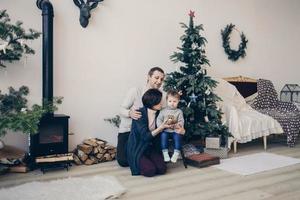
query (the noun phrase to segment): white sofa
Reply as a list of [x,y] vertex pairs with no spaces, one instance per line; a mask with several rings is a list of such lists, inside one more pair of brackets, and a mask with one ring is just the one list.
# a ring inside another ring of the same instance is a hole
[[[250,107],[246,102],[244,97],[240,93],[235,86],[231,84],[227,81],[219,78],[214,79],[219,82],[218,86],[215,89],[215,93],[223,100],[217,104],[221,109],[224,114],[222,119],[224,123],[228,126],[229,130],[233,137],[229,139],[229,148],[233,142],[234,149],[234,153],[238,152],[237,151],[237,143],[245,143],[257,138],[263,137],[264,149],[267,149],[267,136],[271,134],[282,134],[283,130],[278,122],[272,118],[266,115],[260,113]],[[248,80],[254,81],[254,79],[239,77],[237,77],[237,81],[241,79],[245,81]],[[234,77],[229,79],[234,80]]]

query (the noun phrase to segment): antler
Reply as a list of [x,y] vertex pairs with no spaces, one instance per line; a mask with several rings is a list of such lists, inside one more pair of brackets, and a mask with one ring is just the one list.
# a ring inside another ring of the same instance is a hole
[[74,4],[78,7],[81,8],[84,3],[84,1],[82,0],[73,0]]
[[92,3],[90,7],[92,9],[96,8],[99,2],[102,2],[104,0],[87,0],[86,4],[87,3],[88,5],[91,1]]

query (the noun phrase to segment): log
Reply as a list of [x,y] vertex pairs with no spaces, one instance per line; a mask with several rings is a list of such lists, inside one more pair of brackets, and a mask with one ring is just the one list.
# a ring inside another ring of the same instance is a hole
[[104,148],[104,149],[109,150],[115,149],[115,147],[111,145],[106,145]]
[[78,156],[75,154],[73,154],[73,158],[76,165],[81,165],[82,163]]
[[95,138],[96,140],[100,142],[104,142],[106,145],[107,141],[97,138]]
[[105,162],[106,160],[104,156],[98,161],[101,162]]
[[107,161],[111,161],[112,159],[111,155],[109,153],[105,153],[104,156],[105,160]]
[[116,154],[114,153],[112,154],[111,155],[112,159],[115,159]]
[[88,145],[82,144],[78,145],[77,144],[77,148],[82,151],[86,154],[89,154],[93,149],[93,147]]
[[90,165],[94,164],[94,161],[90,159],[88,159],[83,163],[86,165]]
[[93,154],[97,154],[99,151],[97,147],[97,146],[93,148]]
[[86,139],[88,140],[84,140],[83,143],[87,145],[95,147],[98,146],[97,141],[98,140],[92,139]]
[[99,146],[104,147],[106,143],[106,142],[100,140],[100,142],[98,139],[97,143]]
[[111,149],[107,151],[109,152],[108,153],[112,154],[116,153],[116,149]]
[[99,153],[97,154],[96,155],[97,159],[101,160],[101,158],[105,155],[100,153]]
[[103,154],[106,153],[106,150],[100,147],[99,149],[98,147],[98,152]]
[[86,161],[88,157],[89,156],[82,151],[78,149],[77,154],[79,158],[82,162]]
[[89,159],[93,161],[93,165],[94,164],[98,163],[98,159],[94,156],[89,156]]

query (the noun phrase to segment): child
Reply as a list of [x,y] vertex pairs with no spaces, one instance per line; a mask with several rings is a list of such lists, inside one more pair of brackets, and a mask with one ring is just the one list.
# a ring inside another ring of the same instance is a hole
[[[168,126],[169,125],[173,125],[171,129],[165,129],[161,134],[161,146],[164,159],[165,163],[170,161],[174,163],[176,163],[180,152],[181,146],[181,141],[182,135],[178,133],[176,133],[174,129],[179,126],[183,127],[184,126],[184,122],[183,113],[180,109],[177,108],[180,98],[180,96],[178,92],[171,90],[167,92],[167,98],[166,96],[167,103],[167,107],[160,111],[160,112],[157,118],[157,126],[159,127],[163,122],[167,121]],[[173,153],[171,160],[168,151],[168,143],[169,135],[172,135],[174,142],[174,155]]]

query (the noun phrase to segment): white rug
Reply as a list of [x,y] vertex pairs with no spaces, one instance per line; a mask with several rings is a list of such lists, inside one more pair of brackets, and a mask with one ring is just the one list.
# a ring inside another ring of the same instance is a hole
[[4,188],[0,190],[0,200],[15,200],[19,199],[26,200],[94,200],[111,199],[119,197],[125,192],[125,188],[119,183],[117,179],[111,176],[95,176],[91,177],[74,177],[44,182],[32,182],[17,186],[9,188]]
[[266,171],[283,167],[288,166],[295,164],[300,163],[300,159],[297,159],[285,156],[278,155],[270,153],[258,153],[254,154],[237,157],[221,160],[221,161],[220,165],[215,165],[214,167],[219,169],[238,174],[243,175],[249,175]]

